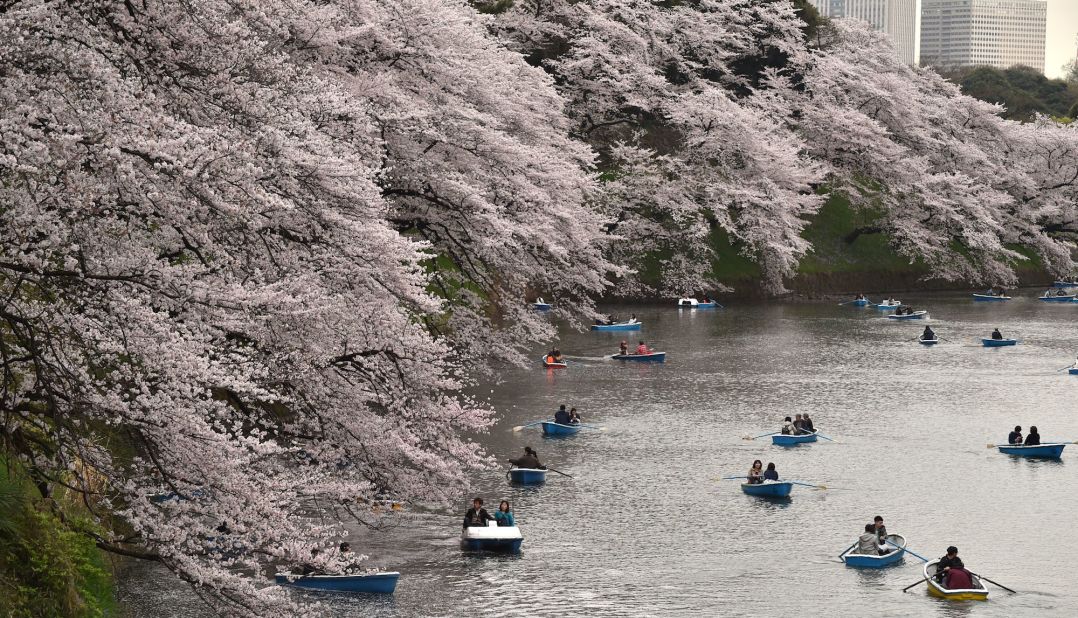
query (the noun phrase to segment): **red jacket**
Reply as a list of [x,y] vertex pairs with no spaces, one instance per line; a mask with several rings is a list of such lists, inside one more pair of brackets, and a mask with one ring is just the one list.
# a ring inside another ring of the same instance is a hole
[[950,590],[963,589],[969,589],[973,588],[972,578],[969,572],[962,568],[952,567],[948,572],[945,587]]

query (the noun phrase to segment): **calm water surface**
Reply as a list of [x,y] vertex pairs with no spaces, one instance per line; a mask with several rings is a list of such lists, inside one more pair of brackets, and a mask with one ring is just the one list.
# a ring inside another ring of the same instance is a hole
[[[1078,614],[1078,589],[1075,577],[1078,446],[1068,447],[1061,461],[1026,461],[999,454],[985,444],[1004,441],[1011,426],[1037,424],[1044,439],[1078,440],[1074,400],[1078,377],[1055,371],[1071,362],[1078,347],[1078,306],[1049,304],[1022,297],[1006,303],[975,303],[960,295],[902,297],[930,311],[930,325],[947,341],[930,349],[915,342],[925,322],[893,322],[873,308],[840,307],[833,303],[744,305],[716,311],[632,307],[645,324],[641,333],[579,333],[563,328],[560,347],[574,362],[566,370],[510,370],[491,395],[501,420],[482,442],[503,461],[531,444],[546,464],[574,476],[550,475],[542,488],[510,487],[502,469],[479,475],[476,487],[492,510],[501,498],[512,500],[525,540],[520,557],[469,557],[458,549],[459,528],[467,497],[454,512],[418,514],[379,536],[352,540],[377,563],[404,573],[391,598],[324,597],[329,615],[426,616],[490,615],[551,616],[726,615],[773,616],[781,614],[962,617]],[[954,543],[970,568],[1021,592],[1015,596],[993,587],[988,603],[955,603],[932,599],[920,585],[904,595],[900,589],[920,578],[920,561],[910,556],[898,566],[876,572],[848,569],[836,559],[877,513],[885,516],[889,531],[906,535],[911,549],[933,559]],[[150,567],[138,565],[121,582],[120,600],[137,616],[192,616],[204,613],[193,594]],[[714,479],[745,472],[756,458],[776,464],[781,477],[826,484],[826,492],[797,486],[787,502],[770,502],[743,495],[736,482]],[[784,416],[808,411],[821,433],[839,440],[786,449],[741,437],[776,430]],[[513,434],[512,426],[547,417],[562,403],[577,407],[587,421],[607,428],[560,439],[543,438],[537,427]],[[669,356],[665,365],[624,364],[605,360],[621,339],[642,339]],[[978,341],[996,327],[1021,342],[1014,348],[983,349]]]

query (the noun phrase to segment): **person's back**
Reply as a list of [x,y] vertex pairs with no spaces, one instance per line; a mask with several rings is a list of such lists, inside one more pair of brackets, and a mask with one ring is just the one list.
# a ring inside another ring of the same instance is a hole
[[510,460],[510,462],[519,468],[539,469],[541,466],[537,458],[533,455],[529,454],[525,454],[519,458]]
[[570,420],[570,415],[568,411],[566,411],[564,405],[555,413],[554,418],[555,422],[559,424],[569,424]]
[[1000,329],[995,329],[992,334],[992,339],[995,340],[1001,340],[1004,338],[999,330]]
[[649,349],[644,343],[640,343],[636,351],[636,355],[645,355],[649,354]]
[[972,578],[969,572],[961,567],[951,567],[948,572],[946,577],[945,588],[952,590],[969,589],[973,588]]
[[1024,444],[1026,446],[1035,446],[1041,444],[1040,436],[1035,427],[1032,427],[1029,432],[1025,439]]
[[857,547],[856,553],[861,554],[877,556],[879,555],[878,536],[873,532],[867,531],[859,537]]
[[777,471],[774,467],[770,467],[764,471],[763,478],[766,481],[778,481],[779,477]]
[[803,419],[803,428],[809,432],[809,433],[813,433],[815,431],[813,423],[811,419],[806,416]]
[[1019,428],[1009,433],[1008,438],[1008,443],[1014,445],[1019,445],[1023,443],[1023,438]]

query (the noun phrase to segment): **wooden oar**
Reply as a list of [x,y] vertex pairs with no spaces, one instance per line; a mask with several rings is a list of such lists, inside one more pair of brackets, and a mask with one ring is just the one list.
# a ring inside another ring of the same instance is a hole
[[1057,372],[1060,371],[1067,370],[1075,367],[1075,365],[1073,364],[1056,370]]
[[993,584],[1013,594],[1017,594],[1017,592],[1001,584],[976,573],[968,571],[973,575],[983,580]]
[[804,482],[796,481],[778,481],[781,482],[788,482],[794,484],[810,487],[822,490],[828,489],[827,485],[818,485]]
[[722,477],[714,479],[712,480],[731,480],[746,479],[749,477],[745,476],[731,476],[727,477]]
[[923,577],[922,580],[920,580],[908,586],[901,591],[905,592],[911,588],[920,584],[929,582],[928,581],[928,579]]
[[565,476],[572,478],[572,475],[568,474],[552,468],[548,467],[547,466],[546,470],[552,471],[562,475]]
[[539,420],[522,425],[513,427],[512,430],[514,432],[518,432],[526,428],[542,424],[542,423],[548,421],[543,420]]
[[816,432],[817,437],[822,438],[829,441],[836,442],[836,440],[824,435],[817,432],[817,434]]
[[763,437],[774,435],[781,433],[781,431],[772,432],[755,436],[745,436],[741,439],[748,440],[754,440],[758,438]]
[[883,539],[886,543],[903,550],[908,553],[918,558],[927,563],[929,560],[920,555],[905,547],[899,546],[885,538]]
[[855,542],[845,550],[839,554],[839,560],[843,562],[842,557],[848,552],[855,547],[858,543],[859,542]]

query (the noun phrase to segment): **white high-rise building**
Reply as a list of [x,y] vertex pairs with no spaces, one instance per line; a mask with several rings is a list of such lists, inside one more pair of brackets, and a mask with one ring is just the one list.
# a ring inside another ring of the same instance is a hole
[[887,33],[891,38],[899,58],[907,64],[914,64],[917,59],[917,40],[918,17],[917,0],[810,0],[822,16],[833,18],[849,18],[867,21],[876,29]]
[[1046,0],[923,0],[920,46],[921,64],[948,67],[982,65],[1006,68],[1019,64],[1032,67],[1043,72],[1045,62]]

